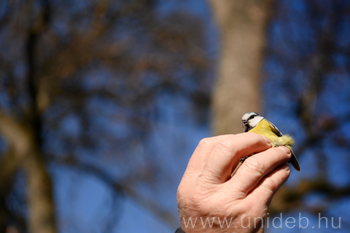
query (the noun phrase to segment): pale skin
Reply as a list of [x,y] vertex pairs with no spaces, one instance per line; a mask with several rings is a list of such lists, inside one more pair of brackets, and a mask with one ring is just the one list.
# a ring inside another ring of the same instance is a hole
[[[189,162],[178,189],[177,197],[181,227],[183,231],[187,233],[198,232],[213,232],[217,233],[226,232],[265,232],[262,227],[263,219],[266,217],[269,204],[273,196],[282,184],[286,182],[290,174],[289,166],[285,164],[289,161],[291,155],[290,150],[283,146],[275,148],[271,148],[271,143],[269,139],[255,133],[248,132],[234,135],[224,135],[203,139],[196,148]],[[245,161],[235,174],[231,178],[231,173],[239,162],[240,159],[251,154],[255,154]],[[204,229],[203,224],[207,220],[214,224],[210,228],[208,222]],[[188,224],[189,217],[191,217],[193,225]],[[228,225],[223,223],[226,216]]]

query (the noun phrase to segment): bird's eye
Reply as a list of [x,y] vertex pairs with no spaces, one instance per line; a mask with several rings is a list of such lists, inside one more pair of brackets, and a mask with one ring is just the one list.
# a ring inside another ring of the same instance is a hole
[[248,120],[252,119],[257,115],[251,115],[248,119]]

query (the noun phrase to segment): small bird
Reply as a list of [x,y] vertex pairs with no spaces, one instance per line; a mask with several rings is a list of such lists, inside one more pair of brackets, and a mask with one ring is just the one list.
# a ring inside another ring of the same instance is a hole
[[[277,127],[272,123],[267,120],[259,114],[255,112],[249,112],[244,114],[242,118],[243,128],[243,132],[253,132],[268,137],[272,143],[272,147],[284,146],[288,147],[291,151],[291,158],[289,161],[297,171],[300,171],[300,166],[298,161],[291,147],[294,145],[294,139],[289,135],[283,135]],[[249,156],[241,159],[240,163],[238,164],[236,168],[231,175],[232,176],[237,170],[240,166]]]

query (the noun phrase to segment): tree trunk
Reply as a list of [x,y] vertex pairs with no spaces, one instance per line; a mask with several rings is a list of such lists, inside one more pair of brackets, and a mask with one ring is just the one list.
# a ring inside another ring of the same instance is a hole
[[[51,180],[47,172],[41,155],[41,151],[37,146],[38,143],[35,140],[35,136],[34,131],[31,126],[23,125],[16,121],[10,118],[0,114],[0,119],[2,123],[0,126],[0,132],[6,136],[11,148],[13,148],[12,160],[21,165],[25,172],[27,184],[28,218],[29,233],[55,233],[55,222],[54,205]],[[11,175],[13,172],[11,168],[11,170]],[[8,177],[12,177],[9,174]]]
[[45,168],[43,161],[37,153],[32,153],[24,164],[24,167],[26,171],[26,175],[28,176],[28,184],[27,188],[28,196],[29,218],[29,226],[30,232],[35,233],[52,233],[56,232],[55,228],[54,207],[54,202],[53,197],[51,180]]
[[269,19],[272,4],[273,0],[264,0],[260,1],[252,0],[209,0],[215,18],[219,29],[220,47],[220,52],[218,64],[218,75],[213,94],[213,132],[215,135],[222,134],[242,132],[241,118],[244,113],[251,111],[260,111],[260,81],[262,61],[262,57],[265,44],[266,25]]

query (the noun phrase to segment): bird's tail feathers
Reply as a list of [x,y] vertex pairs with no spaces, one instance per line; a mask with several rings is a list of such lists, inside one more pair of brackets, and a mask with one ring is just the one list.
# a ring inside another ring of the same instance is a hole
[[295,169],[295,170],[300,171],[300,166],[299,162],[292,149],[291,148],[291,153],[292,155],[290,161],[289,159],[289,163],[291,163]]

